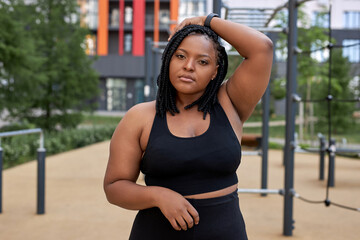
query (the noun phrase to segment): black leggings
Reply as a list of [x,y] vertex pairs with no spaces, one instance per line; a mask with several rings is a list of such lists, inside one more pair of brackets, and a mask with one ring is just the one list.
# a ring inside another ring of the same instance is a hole
[[247,240],[247,236],[244,221],[239,206],[239,201],[237,191],[236,191],[228,195],[220,197],[205,199],[187,199],[194,207],[198,211],[200,219],[199,224],[185,231],[179,231],[175,230],[161,212],[159,208],[153,208],[141,210],[138,213],[134,221],[129,240],[203,240]]

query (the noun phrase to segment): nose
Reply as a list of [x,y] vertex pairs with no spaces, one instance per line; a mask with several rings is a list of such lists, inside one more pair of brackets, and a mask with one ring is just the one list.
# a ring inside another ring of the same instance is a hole
[[188,59],[185,63],[184,66],[184,70],[189,71],[193,71],[194,69],[194,61],[192,59]]

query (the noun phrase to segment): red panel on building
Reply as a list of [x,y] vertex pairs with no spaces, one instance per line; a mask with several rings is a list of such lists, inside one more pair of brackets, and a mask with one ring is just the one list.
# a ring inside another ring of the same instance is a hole
[[119,34],[119,48],[118,46],[119,51],[119,55],[123,55],[124,51],[124,0],[119,0]]
[[145,0],[134,0],[133,3],[133,52],[132,50],[133,56],[144,56],[145,48]]

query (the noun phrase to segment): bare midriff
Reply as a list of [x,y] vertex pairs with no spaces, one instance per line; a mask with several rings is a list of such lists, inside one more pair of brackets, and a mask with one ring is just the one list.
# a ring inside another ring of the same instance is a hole
[[205,193],[190,195],[183,196],[186,198],[193,199],[201,199],[212,198],[224,196],[229,194],[237,190],[237,184],[235,184],[233,185],[220,190]]

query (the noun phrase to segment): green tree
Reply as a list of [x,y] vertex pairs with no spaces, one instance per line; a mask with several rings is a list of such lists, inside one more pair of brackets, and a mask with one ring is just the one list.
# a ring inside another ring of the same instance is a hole
[[36,124],[38,126],[49,130],[53,130],[58,126],[62,128],[75,127],[81,120],[81,111],[93,109],[94,105],[89,104],[90,100],[96,97],[98,93],[98,77],[95,71],[92,67],[92,60],[86,55],[83,47],[85,38],[88,33],[88,30],[80,26],[80,17],[78,10],[77,1],[71,0],[37,0],[26,5],[23,16],[33,16],[26,19],[26,35],[33,44],[35,51],[29,53],[30,56],[39,56],[41,64],[33,64],[36,66],[34,74],[22,78],[15,76],[9,81],[20,82],[23,86],[26,81],[30,84],[29,89],[22,88],[15,86],[11,89],[13,99],[17,99],[26,93],[28,97],[26,105],[15,104],[11,105],[7,100],[7,107],[12,117],[20,119],[25,119]]
[[34,108],[42,109],[43,114],[40,116],[29,116],[28,119],[47,129],[53,129],[58,123],[62,127],[75,127],[80,121],[80,110],[87,110],[93,106],[84,103],[97,95],[98,91],[98,76],[91,66],[92,62],[85,53],[82,47],[88,30],[80,26],[80,18],[76,1],[70,0],[38,0],[34,5],[37,18],[32,27],[33,36],[37,39],[41,39],[44,41],[38,41],[37,50],[46,60],[42,66],[41,71],[44,75],[39,88],[39,96],[34,103]]
[[[318,64],[317,60],[311,56],[312,50],[316,49],[320,49],[328,44],[328,35],[325,29],[321,27],[317,26],[310,26],[309,18],[304,11],[300,8],[298,12],[298,35],[297,44],[302,53],[298,55],[297,59],[298,61],[297,71],[298,93],[304,98],[311,98],[311,87],[309,87],[314,76],[324,73],[324,64]],[[281,33],[277,44],[277,48],[285,54],[287,54],[287,34]],[[287,20],[287,16],[286,12],[280,12],[277,18],[280,22],[279,27],[282,26],[282,27],[286,26]]]
[[[336,101],[339,100],[346,100],[353,99],[354,95],[349,86],[351,78],[349,74],[351,65],[347,58],[342,57],[342,49],[337,48],[332,50],[331,79],[331,86],[330,93],[334,100],[331,103],[331,120],[333,128],[332,127],[334,133],[343,133],[354,126],[355,122],[352,116],[355,109],[355,102],[350,102]],[[324,131],[327,129],[328,117],[327,103],[323,102],[315,106],[315,110],[317,113],[318,120],[317,124],[318,128]],[[327,75],[323,80],[319,82],[314,89],[314,98],[321,99],[325,99],[328,94],[329,79]],[[328,69],[328,63],[324,65]]]
[[[328,92],[328,66],[327,59],[318,60],[315,56],[316,53],[324,53],[326,47],[329,43],[328,33],[328,29],[320,26],[310,26],[309,18],[300,8],[298,16],[298,40],[297,38],[298,47],[303,51],[298,56],[297,79],[298,87],[297,92],[301,95],[303,99],[325,99]],[[332,71],[332,94],[334,98],[343,99],[349,99],[351,96],[349,85],[349,64],[347,60],[342,57],[341,51],[334,51],[332,60],[333,64]],[[337,131],[342,131],[350,127],[351,115],[354,108],[354,104],[348,104],[341,102],[333,102],[333,124],[337,126]],[[315,104],[315,115],[319,120],[317,125],[323,132],[327,127],[324,121],[327,121],[327,110],[326,103]],[[277,45],[280,49],[287,50],[287,35],[282,34]],[[312,103],[305,103],[305,123],[309,124],[307,117],[311,111]],[[278,17],[281,26],[285,26],[287,21],[287,14],[281,13]],[[319,14],[320,17],[326,15],[326,10],[321,14]],[[305,132],[309,125],[305,124]],[[333,38],[330,42],[334,43]],[[318,49],[320,51],[313,51]]]
[[39,71],[40,67],[44,60],[37,52],[35,42],[30,33],[28,24],[33,20],[33,16],[28,14],[27,7],[22,0],[15,0],[11,1],[0,1],[0,112],[6,109],[10,112],[11,116],[16,116],[23,114],[31,109],[34,96],[36,96],[36,80],[41,79],[42,75]]

